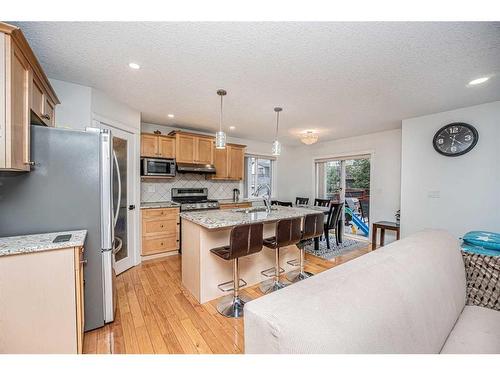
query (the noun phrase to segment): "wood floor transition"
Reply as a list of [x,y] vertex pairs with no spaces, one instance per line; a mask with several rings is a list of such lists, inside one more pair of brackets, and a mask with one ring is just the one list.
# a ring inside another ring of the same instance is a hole
[[[84,340],[84,354],[149,354],[153,353],[190,354],[204,353],[211,354],[219,354],[244,353],[243,319],[231,319],[221,316],[216,310],[217,300],[200,305],[181,284],[181,255],[177,255],[145,262],[125,272],[117,277],[117,285],[118,301],[115,321],[103,327],[86,333]],[[308,264],[305,269],[314,273],[319,273],[367,253],[371,250],[371,244],[337,257],[329,261],[307,254]],[[262,295],[257,286],[244,289],[256,299]]]

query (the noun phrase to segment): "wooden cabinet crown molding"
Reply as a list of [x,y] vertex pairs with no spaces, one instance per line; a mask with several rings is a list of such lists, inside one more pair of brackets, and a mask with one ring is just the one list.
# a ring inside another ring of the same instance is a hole
[[24,36],[20,28],[0,21],[0,32],[10,36],[15,43],[19,46],[24,56],[28,61],[30,66],[33,71],[39,78],[43,87],[51,100],[55,105],[60,104],[60,102],[45,73],[44,72],[28,42]]

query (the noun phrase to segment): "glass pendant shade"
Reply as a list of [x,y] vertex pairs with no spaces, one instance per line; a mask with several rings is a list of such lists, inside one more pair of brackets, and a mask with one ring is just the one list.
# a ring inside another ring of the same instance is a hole
[[272,145],[272,155],[277,156],[279,156],[281,153],[281,145],[279,141],[277,140],[275,140]]
[[225,149],[226,147],[226,135],[224,131],[222,130],[223,118],[223,97],[227,94],[226,90],[222,89],[219,89],[216,94],[220,96],[220,115],[219,130],[216,134],[215,145],[216,149]]
[[216,132],[215,145],[216,149],[225,149],[226,145],[226,136],[225,132],[221,131],[217,131],[219,132]]
[[309,145],[313,144],[317,142],[319,137],[311,131],[307,131],[306,133],[301,136],[301,142],[307,145]]

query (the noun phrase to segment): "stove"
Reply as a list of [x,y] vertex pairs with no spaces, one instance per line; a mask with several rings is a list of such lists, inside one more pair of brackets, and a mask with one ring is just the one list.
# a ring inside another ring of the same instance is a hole
[[172,200],[173,201],[181,205],[180,210],[182,212],[189,211],[200,210],[219,209],[219,202],[216,200],[208,200],[208,188],[172,188],[171,192]]

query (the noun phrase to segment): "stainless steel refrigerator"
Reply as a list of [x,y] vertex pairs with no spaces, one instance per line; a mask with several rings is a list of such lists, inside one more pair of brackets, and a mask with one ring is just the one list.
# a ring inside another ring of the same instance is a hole
[[87,263],[84,268],[85,298],[85,330],[91,330],[113,321],[116,302],[116,293],[114,289],[113,250],[120,250],[113,246],[121,241],[114,241],[114,227],[116,223],[113,207],[115,202],[120,202],[120,189],[113,189],[113,173],[119,173],[116,157],[113,157],[112,136],[110,131],[90,128],[85,131],[79,131],[37,126],[31,126],[31,157],[35,164],[29,173],[1,173],[0,178],[0,236],[7,236],[86,229],[88,234],[85,244],[85,256]]

